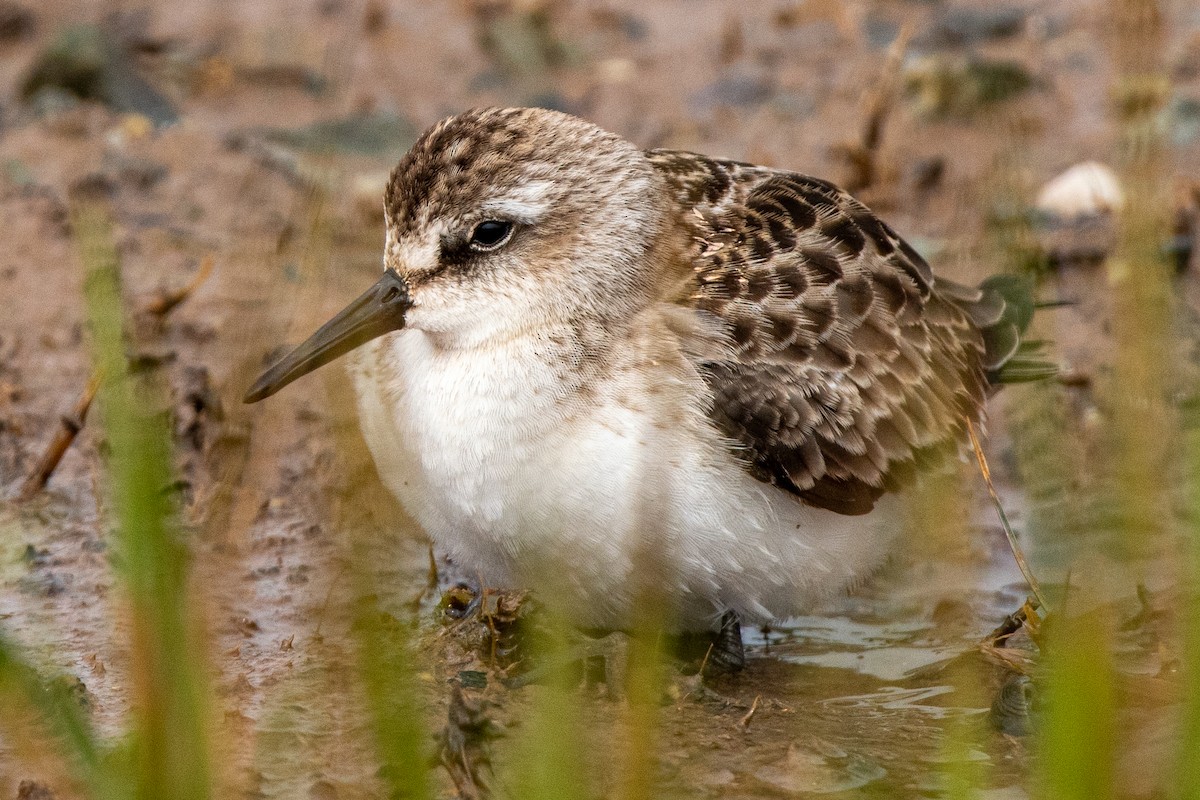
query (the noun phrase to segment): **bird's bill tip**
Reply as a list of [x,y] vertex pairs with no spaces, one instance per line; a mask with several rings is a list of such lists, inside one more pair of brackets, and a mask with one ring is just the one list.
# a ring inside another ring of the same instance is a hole
[[304,342],[260,375],[242,400],[249,405],[271,396],[292,382],[377,337],[404,328],[406,312],[412,306],[407,283],[395,270],[387,269],[380,280],[320,328]]

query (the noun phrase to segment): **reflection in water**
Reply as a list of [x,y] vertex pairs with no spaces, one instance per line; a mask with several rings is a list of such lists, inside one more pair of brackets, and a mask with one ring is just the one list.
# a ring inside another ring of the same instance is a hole
[[953,715],[968,713],[981,713],[983,709],[961,709],[923,704],[921,701],[955,692],[954,686],[943,685],[923,688],[905,688],[892,686],[873,693],[831,698],[822,702],[826,705],[833,707],[852,707],[862,709],[877,709],[883,711],[917,711],[937,719],[943,719]]

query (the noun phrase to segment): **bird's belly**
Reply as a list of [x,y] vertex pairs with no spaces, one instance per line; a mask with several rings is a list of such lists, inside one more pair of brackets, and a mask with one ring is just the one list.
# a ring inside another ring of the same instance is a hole
[[693,426],[657,426],[649,413],[619,402],[601,403],[562,416],[550,398],[543,406],[536,395],[515,401],[516,388],[470,386],[452,368],[405,374],[403,389],[369,371],[356,375],[361,424],[383,480],[435,543],[465,569],[492,586],[546,588],[570,607],[565,609],[581,626],[622,627],[633,617],[634,569],[675,602],[676,627],[707,628],[726,609],[736,610],[748,621],[765,621],[799,613],[875,566],[882,558],[896,522],[884,508],[864,517],[847,517],[801,504],[792,495],[753,479],[717,437],[698,437]]

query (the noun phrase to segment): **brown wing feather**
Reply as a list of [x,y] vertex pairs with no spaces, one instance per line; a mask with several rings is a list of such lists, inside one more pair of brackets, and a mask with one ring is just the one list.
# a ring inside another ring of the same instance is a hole
[[680,203],[690,211],[681,222],[695,229],[694,273],[679,301],[721,319],[732,349],[730,356],[697,364],[712,390],[711,419],[741,450],[753,475],[794,493],[811,504],[846,514],[867,513],[882,494],[906,486],[918,469],[964,446],[966,420],[979,420],[988,391],[987,372],[1012,355],[1001,297],[935,278],[925,260],[867,208],[832,184],[802,175],[671,151],[651,151],[648,155],[667,178]]

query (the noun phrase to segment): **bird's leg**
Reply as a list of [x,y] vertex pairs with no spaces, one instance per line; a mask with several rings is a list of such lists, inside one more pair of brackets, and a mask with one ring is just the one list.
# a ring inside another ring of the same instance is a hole
[[432,593],[439,587],[440,575],[436,557],[434,552],[433,543],[428,543],[428,565],[427,580],[425,590]]
[[425,585],[412,596],[406,604],[414,612],[418,611],[427,597],[433,597],[439,586],[440,577],[437,563],[432,544],[428,544],[428,570]]
[[722,615],[718,631],[714,634],[712,646],[705,658],[701,671],[703,677],[708,678],[737,673],[745,667],[745,653],[741,635],[740,620],[735,611],[729,610]]

